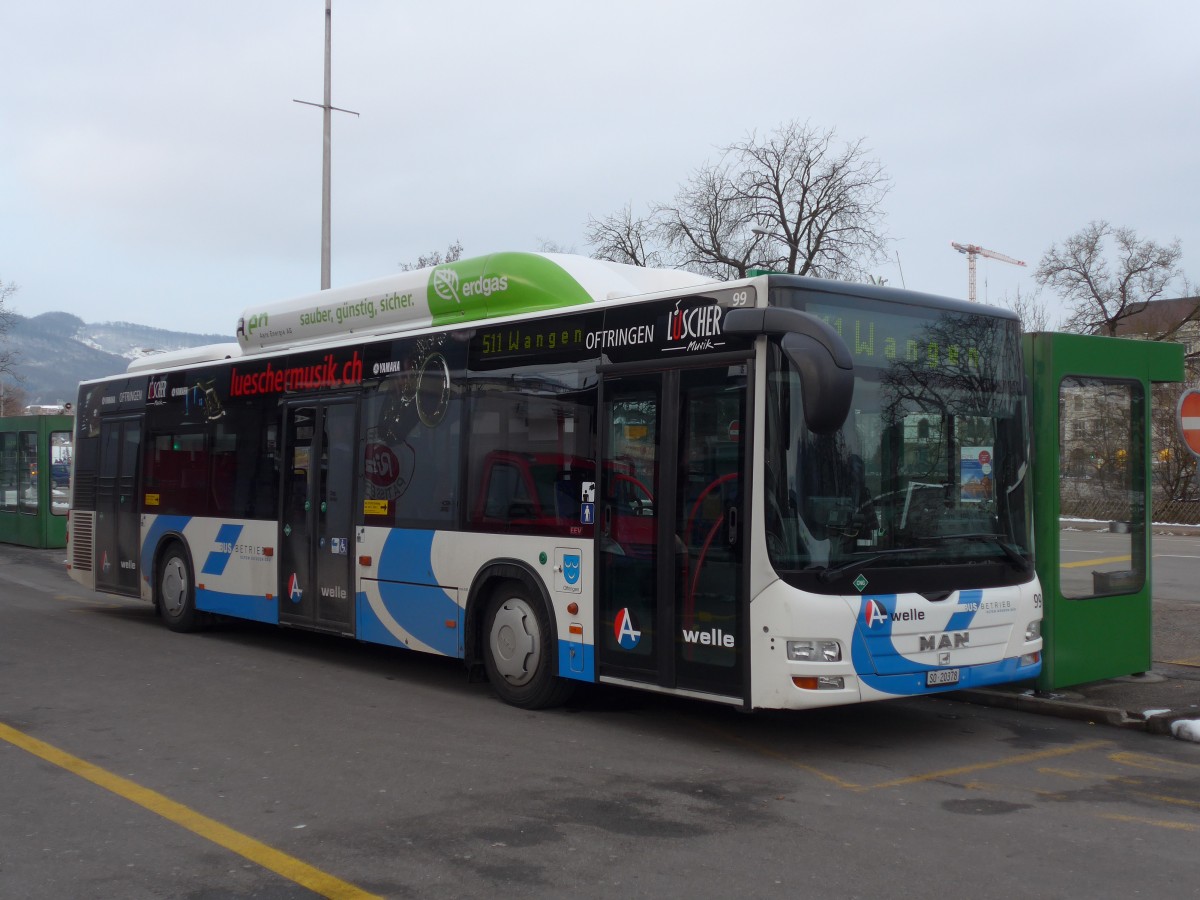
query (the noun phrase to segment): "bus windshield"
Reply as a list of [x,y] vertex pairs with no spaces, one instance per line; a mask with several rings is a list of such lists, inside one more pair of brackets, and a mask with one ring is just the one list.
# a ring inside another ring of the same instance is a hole
[[1028,491],[1028,445],[1022,394],[1019,322],[980,308],[978,312],[954,305],[921,307],[800,288],[774,290],[771,302],[797,308],[823,319],[839,332],[855,359],[854,399],[845,425],[831,434],[814,434],[805,427],[799,375],[783,353],[772,347],[769,366],[765,474],[767,547],[774,567],[790,583],[820,593],[938,592],[939,587],[970,588],[1022,583],[1032,577]]

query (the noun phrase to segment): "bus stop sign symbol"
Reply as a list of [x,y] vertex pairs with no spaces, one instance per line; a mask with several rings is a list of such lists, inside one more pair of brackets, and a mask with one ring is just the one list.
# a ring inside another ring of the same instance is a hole
[[1177,416],[1179,431],[1182,439],[1192,454],[1200,458],[1200,390],[1192,389],[1183,392],[1177,405]]

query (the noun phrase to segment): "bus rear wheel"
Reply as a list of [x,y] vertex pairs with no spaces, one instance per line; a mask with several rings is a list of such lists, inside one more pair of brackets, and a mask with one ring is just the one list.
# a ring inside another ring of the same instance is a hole
[[559,705],[572,693],[573,685],[556,674],[557,642],[549,615],[541,602],[530,597],[526,588],[515,581],[502,584],[494,593],[488,605],[484,626],[484,662],[489,681],[500,698],[511,705],[527,709],[538,709]]
[[171,543],[164,552],[159,564],[156,582],[156,603],[160,614],[169,629],[176,632],[190,632],[198,629],[202,623],[201,614],[195,609],[195,593],[191,565],[186,553],[180,543]]

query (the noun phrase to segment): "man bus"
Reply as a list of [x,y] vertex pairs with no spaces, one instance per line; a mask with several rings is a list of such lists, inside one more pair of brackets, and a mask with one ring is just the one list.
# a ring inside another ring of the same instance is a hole
[[600,682],[700,698],[750,709],[827,706],[1034,678],[1041,667],[1041,591],[1031,562],[1028,440],[1018,321],[1012,313],[912,292],[772,273],[721,284],[684,272],[646,269],[563,255],[500,253],[246,310],[233,343],[148,357],[131,364],[126,374],[80,385],[68,564],[73,578],[89,588],[151,601],[170,629],[190,632],[217,616],[247,619],[461,658],[485,674],[504,701],[531,709],[559,703],[579,682]]

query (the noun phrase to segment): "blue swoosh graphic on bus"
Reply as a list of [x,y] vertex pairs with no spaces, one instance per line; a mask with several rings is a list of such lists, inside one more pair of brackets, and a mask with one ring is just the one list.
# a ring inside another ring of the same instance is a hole
[[[378,569],[379,579],[375,585],[384,609],[378,613],[359,592],[358,639],[398,646],[408,646],[388,628],[389,623],[436,652],[451,656],[463,656],[460,644],[462,610],[444,588],[436,584],[432,570],[432,544],[436,532],[397,529],[390,532],[381,551]],[[382,615],[390,619],[390,623],[381,621]],[[455,628],[448,627],[447,622],[455,622]]]
[[159,515],[155,520],[144,536],[141,554],[141,572],[144,577],[150,577],[153,573],[154,554],[162,538],[169,533],[177,533],[182,535],[192,516],[170,515]]
[[221,548],[210,551],[202,568],[201,573],[218,576],[222,575],[232,555],[232,548],[237,542],[245,526],[232,524],[225,524],[220,527],[215,540],[216,547]]
[[963,631],[967,630],[981,607],[984,593],[982,589],[960,591],[958,606],[968,606],[969,608],[955,613],[950,619],[946,627],[945,631]]
[[[1019,658],[1008,658],[992,663],[961,667],[959,683],[942,687],[926,687],[925,673],[942,667],[922,664],[900,656],[892,640],[892,616],[897,606],[897,595],[863,595],[856,620],[851,645],[851,657],[855,672],[862,683],[877,691],[898,696],[918,695],[983,686],[1037,677],[1043,667],[1040,658],[1037,663],[1022,667]],[[959,605],[971,607],[952,614],[945,630],[965,630],[973,620],[983,599],[983,590],[968,590],[960,593]],[[883,617],[875,616],[876,626],[869,629],[862,626],[872,612],[879,610],[884,613]],[[873,604],[878,604],[878,610],[873,610]]]

